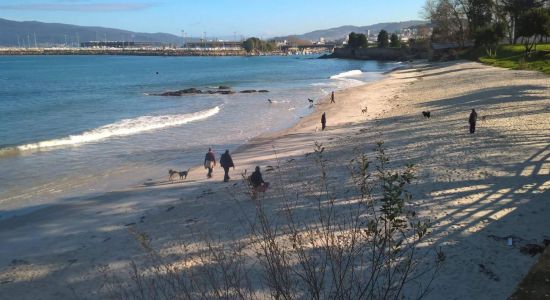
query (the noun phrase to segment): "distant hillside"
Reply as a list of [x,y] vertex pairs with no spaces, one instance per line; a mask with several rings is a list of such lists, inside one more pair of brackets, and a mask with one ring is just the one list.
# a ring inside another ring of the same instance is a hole
[[26,45],[30,42],[30,46],[34,46],[34,37],[36,34],[36,41],[38,46],[64,45],[66,41],[68,45],[77,45],[78,40],[81,42],[94,40],[127,41],[153,42],[174,43],[181,43],[181,38],[175,35],[163,33],[141,33],[111,28],[82,26],[54,23],[47,23],[32,21],[21,22],[8,20],[0,18],[0,46],[11,46]]
[[[322,37],[328,40],[336,40],[344,38],[351,32],[361,33],[365,33],[369,30],[374,32],[378,32],[381,30],[385,30],[391,33],[398,31],[402,29],[417,25],[425,24],[429,23],[426,21],[407,21],[403,22],[382,23],[366,26],[342,26],[340,27],[322,30],[318,30],[311,32],[299,35],[292,36],[293,37],[305,40],[316,41]],[[285,39],[291,36],[281,37],[280,39]]]

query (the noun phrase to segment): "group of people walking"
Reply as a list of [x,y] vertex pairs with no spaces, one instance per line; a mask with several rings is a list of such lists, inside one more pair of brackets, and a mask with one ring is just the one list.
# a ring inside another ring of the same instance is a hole
[[[270,183],[264,181],[261,172],[260,167],[256,166],[255,170],[249,178],[250,183],[252,187],[253,197],[256,198],[257,193],[266,191]],[[236,169],[232,157],[227,149],[221,156],[219,161],[220,165],[224,170],[224,182],[228,182],[230,178],[229,174],[230,168]],[[204,167],[208,170],[207,177],[212,178],[213,169],[216,165],[216,159],[215,154],[210,147],[205,156],[204,163]]]
[[[228,182],[230,178],[229,173],[230,168],[235,168],[235,166],[231,156],[228,149],[220,156],[220,164],[224,171],[225,172],[224,177],[224,182]],[[207,177],[210,178],[212,177],[213,170],[216,165],[216,160],[215,155],[211,148],[209,148],[205,156],[204,163],[204,167],[208,170]]]

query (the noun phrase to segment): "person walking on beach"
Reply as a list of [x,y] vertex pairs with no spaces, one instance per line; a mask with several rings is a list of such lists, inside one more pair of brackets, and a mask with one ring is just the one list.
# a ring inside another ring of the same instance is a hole
[[210,178],[212,177],[212,171],[216,164],[215,156],[210,147],[209,149],[205,156],[204,165],[205,169],[208,169],[208,172],[207,177]]
[[231,155],[229,154],[229,150],[226,150],[224,154],[220,157],[220,164],[222,168],[223,168],[225,173],[224,176],[224,182],[228,182],[230,178],[228,174],[231,167],[235,168]]
[[476,124],[477,120],[477,114],[475,110],[476,109],[472,109],[472,111],[469,117],[470,132],[471,134],[475,133]]
[[255,170],[251,175],[249,179],[252,186],[252,195],[253,199],[257,199],[257,193],[260,192],[265,192],[269,186],[269,182],[264,182],[262,175],[260,171],[260,167],[256,166]]
[[325,130],[326,126],[326,113],[323,113],[321,118],[322,130],[323,131]]
[[334,91],[332,91],[331,96],[331,103],[335,103],[335,95]]

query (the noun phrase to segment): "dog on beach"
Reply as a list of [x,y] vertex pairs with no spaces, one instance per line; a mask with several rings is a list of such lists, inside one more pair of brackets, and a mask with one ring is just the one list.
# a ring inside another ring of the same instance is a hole
[[366,114],[368,111],[368,107],[366,106],[361,110],[362,114]]
[[267,100],[269,103],[273,103],[271,99],[267,99]]
[[190,169],[189,169],[185,171],[178,172],[180,179],[181,180],[186,179],[189,173]]
[[173,181],[174,176],[180,172],[176,171],[175,171],[171,169],[170,168],[168,172],[169,174],[169,181]]
[[431,112],[429,111],[422,111],[423,118],[424,117],[429,119],[431,116]]
[[179,176],[180,178],[180,180],[186,179],[187,176],[190,170],[189,168],[187,171],[176,171],[171,169],[168,171],[169,175],[169,181],[173,181],[176,176]]
[[309,101],[310,105],[313,105],[314,104],[314,100],[313,100],[309,98],[308,99],[308,103]]

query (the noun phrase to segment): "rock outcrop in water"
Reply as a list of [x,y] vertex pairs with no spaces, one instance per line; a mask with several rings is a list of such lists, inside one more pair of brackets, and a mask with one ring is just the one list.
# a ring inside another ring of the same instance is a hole
[[[181,96],[185,95],[208,94],[221,94],[225,95],[237,93],[235,91],[231,90],[231,88],[227,86],[219,86],[218,90],[202,90],[195,88],[190,88],[181,90],[173,91],[168,91],[163,93],[157,94],[150,94],[156,96]],[[243,90],[239,93],[265,93],[270,92],[267,90]]]

